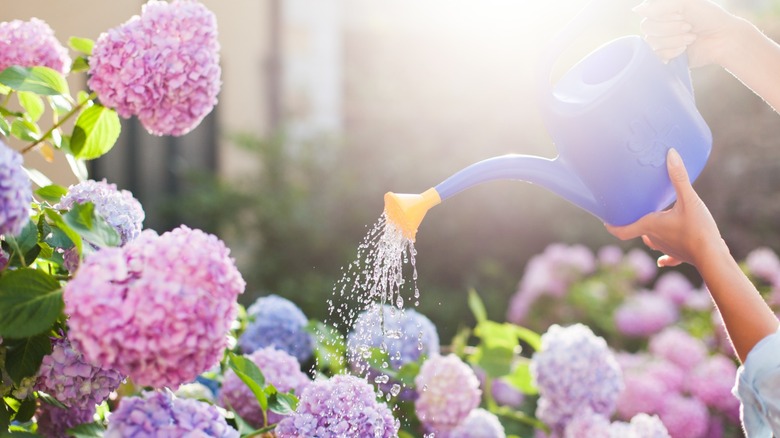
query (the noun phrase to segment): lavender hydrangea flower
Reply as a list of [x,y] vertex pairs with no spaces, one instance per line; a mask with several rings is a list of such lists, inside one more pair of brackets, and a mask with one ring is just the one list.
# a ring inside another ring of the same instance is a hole
[[66,195],[63,196],[55,208],[62,210],[68,210],[78,203],[93,202],[96,212],[104,218],[117,232],[121,237],[121,246],[138,236],[142,230],[142,224],[145,217],[145,213],[139,201],[128,190],[118,190],[116,184],[108,183],[104,180],[100,181],[88,180],[70,186]]
[[628,264],[634,271],[638,281],[643,284],[648,282],[654,278],[658,269],[657,262],[644,251],[635,247],[626,254],[625,259]]
[[631,419],[630,424],[633,434],[630,438],[670,438],[670,435],[667,429],[659,417],[655,415],[650,415],[643,413],[639,413]]
[[457,426],[469,413],[479,405],[482,392],[479,382],[474,370],[453,354],[445,355],[435,355],[429,358],[423,363],[415,380],[418,396],[415,402],[415,410],[420,421],[431,431],[437,433],[445,433]]
[[53,29],[45,22],[33,17],[30,21],[15,20],[0,23],[0,71],[14,65],[25,67],[45,66],[64,74],[70,69],[71,61],[66,48],[56,39]]
[[112,392],[118,388],[124,378],[119,372],[94,366],[86,361],[81,353],[75,350],[67,338],[60,338],[52,340],[52,352],[44,357],[38,373],[35,389],[46,392],[62,403],[71,408],[94,409],[95,405],[103,402]]
[[245,283],[222,241],[212,235],[183,226],[159,236],[149,229],[121,248],[104,248],[86,258],[74,277],[64,288],[65,311],[69,316],[69,338],[88,360],[105,368],[113,368],[130,377],[137,385],[157,387],[174,387],[193,380],[219,360],[227,343],[227,333],[236,313],[236,298],[243,291]]
[[739,400],[732,394],[731,390],[736,380],[737,367],[734,361],[723,355],[719,354],[708,358],[694,369],[687,380],[687,388],[691,394],[709,406],[728,414],[731,418],[738,417],[739,407]]
[[671,300],[663,296],[647,292],[642,292],[630,296],[615,310],[614,319],[617,329],[623,334],[628,336],[639,337],[649,336],[660,331],[678,320],[679,314],[677,307]]
[[755,249],[749,253],[745,259],[745,264],[747,269],[750,273],[763,280],[774,283],[780,280],[780,259],[772,249],[765,247]]
[[506,434],[503,426],[495,415],[481,408],[477,408],[472,410],[460,424],[444,435],[444,438],[505,438]]
[[[271,384],[280,392],[287,392],[291,390],[300,395],[311,382],[307,375],[301,371],[299,363],[296,358],[281,350],[277,350],[272,347],[266,347],[247,356],[261,371],[267,383]],[[220,394],[220,401],[223,406],[231,406],[246,421],[256,427],[263,427],[263,414],[251,390],[231,369],[225,373]],[[282,419],[282,415],[268,411],[268,424],[276,424]]]
[[187,436],[231,438],[238,438],[239,432],[229,426],[216,407],[205,402],[191,399],[177,399],[171,392],[149,392],[140,397],[130,397],[122,399],[117,409],[109,416],[108,426],[104,436],[108,438],[135,437],[139,438],[146,437],[175,438]]
[[92,422],[96,409],[94,405],[90,407],[80,407],[62,408],[46,403],[41,403],[36,412],[36,419],[38,427],[38,434],[47,438],[59,438],[69,436],[66,432],[70,429],[81,424]]
[[668,299],[677,306],[683,306],[692,294],[695,293],[693,285],[690,282],[682,273],[675,271],[669,271],[660,276],[655,283],[655,293]]
[[650,352],[675,364],[685,371],[690,371],[705,359],[707,355],[707,348],[702,341],[694,337],[687,332],[677,327],[670,327],[650,338],[649,347]]
[[589,407],[595,413],[609,416],[614,412],[619,394],[623,387],[621,370],[614,356],[603,338],[595,336],[586,325],[576,324],[565,328],[558,325],[552,325],[542,337],[542,346],[540,351],[534,353],[530,369],[539,389],[540,397],[536,410],[537,417],[556,430],[561,431],[577,411],[583,407]]
[[664,424],[671,435],[675,437],[686,438],[703,438],[709,426],[710,415],[705,404],[698,399],[677,394],[669,395],[665,400],[664,405],[659,415],[661,420]]
[[602,415],[594,413],[590,408],[584,407],[569,421],[564,430],[563,438],[610,438],[611,434],[612,426],[608,418]]
[[217,23],[214,14],[198,1],[181,0],[170,2],[151,0],[144,5],[140,16],[133,17],[125,23],[100,35],[95,44],[90,61],[88,86],[95,91],[103,104],[116,110],[123,117],[137,116],[145,128],[154,135],[183,135],[195,128],[216,104],[220,85],[219,44],[217,38]]
[[313,340],[311,334],[306,331],[308,320],[300,308],[290,301],[277,295],[270,295],[258,298],[246,311],[251,319],[244,332],[238,339],[238,343],[243,353],[251,353],[262,348],[271,346],[284,351],[294,356],[302,363],[309,359],[313,352]]
[[390,368],[399,369],[407,363],[416,361],[422,355],[430,356],[440,353],[439,337],[435,326],[428,318],[412,309],[399,309],[393,306],[375,304],[368,309],[360,313],[356,319],[353,329],[347,336],[348,357],[353,370],[361,372],[366,371],[367,364],[362,354],[372,348],[380,348],[383,343],[390,359]]
[[29,219],[29,210],[32,199],[32,187],[29,178],[22,167],[23,161],[21,154],[10,148],[0,141],[0,235],[18,235]]
[[274,432],[278,438],[316,437],[325,438],[355,437],[360,438],[388,438],[397,436],[400,423],[394,419],[390,410],[385,403],[377,402],[375,394],[370,384],[359,377],[348,375],[337,375],[327,380],[315,381],[306,388],[301,395],[298,407],[295,413],[281,420]]
[[669,393],[663,382],[654,377],[645,375],[644,373],[634,371],[624,373],[624,388],[619,395],[616,404],[617,413],[619,418],[627,420],[640,413],[658,413],[663,405],[664,399]]

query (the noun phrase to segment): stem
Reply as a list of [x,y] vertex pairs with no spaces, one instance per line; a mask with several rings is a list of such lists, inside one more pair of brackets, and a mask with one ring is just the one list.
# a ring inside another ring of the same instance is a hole
[[2,105],[4,108],[7,107],[12,95],[14,94],[14,90],[11,90],[8,94],[4,100]]
[[550,428],[545,424],[539,420],[529,416],[524,413],[502,406],[492,412],[498,416],[503,417],[514,420],[521,423],[528,425],[541,430],[547,433],[550,433]]
[[79,111],[89,102],[90,102],[97,97],[96,93],[92,92],[87,99],[77,105],[70,111],[66,114],[56,123],[50,128],[46,131],[42,137],[21,150],[21,154],[25,154],[34,148],[42,142],[47,138],[50,137],[53,131],[61,126],[69,119],[75,114]]

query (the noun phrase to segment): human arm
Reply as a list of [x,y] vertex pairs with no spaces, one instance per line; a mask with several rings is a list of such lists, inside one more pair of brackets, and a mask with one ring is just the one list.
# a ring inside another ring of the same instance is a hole
[[780,69],[780,46],[747,20],[732,14],[710,0],[646,0],[633,10],[643,17],[641,28],[647,42],[663,60],[667,61],[687,51],[691,67],[715,64],[722,66],[763,99],[776,111],[780,111],[780,89],[777,85],[777,73]]
[[700,273],[721,315],[732,343],[741,361],[745,360],[748,354],[759,341],[777,331],[779,323],[777,318],[754,286],[742,271],[730,252],[709,210],[691,186],[687,172],[678,153],[671,148],[667,156],[667,169],[677,195],[677,201],[671,209],[646,215],[633,224],[619,227],[606,225],[608,231],[620,239],[625,240],[641,236],[647,246],[664,254],[658,260],[658,266],[674,266],[684,263],[692,264]]

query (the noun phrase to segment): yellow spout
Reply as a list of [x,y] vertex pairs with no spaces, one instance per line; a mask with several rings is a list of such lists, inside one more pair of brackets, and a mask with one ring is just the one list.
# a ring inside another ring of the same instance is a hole
[[402,232],[405,237],[414,242],[417,230],[425,215],[430,208],[442,202],[439,193],[433,188],[431,188],[421,194],[397,194],[390,192],[386,193],[384,197],[385,204],[384,209],[387,220],[393,222]]

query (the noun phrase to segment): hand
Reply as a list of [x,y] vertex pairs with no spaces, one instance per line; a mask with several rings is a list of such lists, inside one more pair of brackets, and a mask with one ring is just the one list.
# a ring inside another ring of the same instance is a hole
[[691,68],[715,63],[721,65],[725,63],[735,39],[735,33],[739,32],[741,19],[733,15],[718,5],[709,0],[646,0],[633,10],[644,17],[641,28],[647,42],[665,62],[680,55],[687,50]]
[[679,154],[674,149],[670,149],[667,155],[667,167],[670,179],[675,189],[677,200],[672,208],[664,211],[651,213],[641,218],[635,223],[620,227],[605,225],[608,231],[622,240],[626,240],[641,236],[645,244],[653,249],[665,253],[658,260],[658,267],[675,266],[685,262],[699,267],[710,253],[710,250],[722,250],[725,246],[713,217],[690,183],[687,171]]

